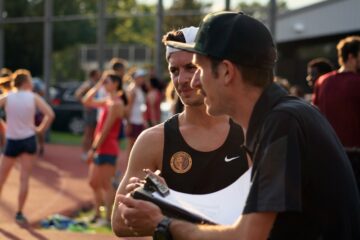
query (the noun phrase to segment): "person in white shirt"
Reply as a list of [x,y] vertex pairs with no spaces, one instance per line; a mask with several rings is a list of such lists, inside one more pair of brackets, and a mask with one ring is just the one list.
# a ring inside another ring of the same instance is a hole
[[[7,94],[0,97],[0,107],[5,109],[7,119],[6,136],[6,143],[4,153],[1,157],[0,174],[0,195],[3,186],[10,172],[16,161],[20,163],[20,186],[18,198],[18,210],[14,219],[20,224],[26,224],[27,220],[22,212],[28,194],[29,180],[32,167],[34,163],[37,148],[36,137],[36,133],[44,133],[54,119],[54,113],[50,106],[37,94],[32,91],[32,80],[30,72],[24,69],[19,69],[14,74],[14,85],[15,89]],[[36,109],[38,109],[45,115],[42,121],[37,128],[34,124]]]

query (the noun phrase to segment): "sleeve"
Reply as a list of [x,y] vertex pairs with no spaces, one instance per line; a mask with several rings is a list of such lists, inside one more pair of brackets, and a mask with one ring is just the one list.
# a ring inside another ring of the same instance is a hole
[[298,121],[292,114],[284,112],[278,111],[270,114],[266,119],[262,127],[258,144],[258,148],[254,155],[254,163],[252,177],[252,184],[243,213],[262,212],[274,212],[301,211],[301,147],[303,143],[303,135]]

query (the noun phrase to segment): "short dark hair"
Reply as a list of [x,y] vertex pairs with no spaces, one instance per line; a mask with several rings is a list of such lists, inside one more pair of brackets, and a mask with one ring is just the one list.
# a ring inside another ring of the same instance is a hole
[[[235,63],[233,63],[241,73],[244,81],[245,82],[253,86],[258,87],[264,88],[266,86],[272,83],[274,79],[274,73],[273,69],[265,68],[261,68],[245,66]],[[218,74],[217,69],[222,60],[216,59],[212,57],[210,57],[212,72],[213,76],[217,78]]]
[[322,57],[318,58],[316,58],[310,61],[307,65],[308,68],[316,68],[320,76],[321,75],[322,75],[329,72],[333,70],[333,66],[331,62],[327,59]]
[[167,41],[174,41],[179,42],[186,43],[186,41],[183,32],[179,30],[173,30],[171,31],[170,31],[163,36],[162,41],[164,44],[165,46]]
[[341,66],[345,64],[348,60],[349,53],[350,54],[352,54],[356,58],[360,50],[360,36],[350,36],[340,40],[341,41],[337,44],[338,60],[338,61]]
[[[165,46],[166,46],[167,41],[172,41],[177,42],[186,43],[186,40],[184,35],[182,31],[180,30],[173,30],[168,32],[163,36],[162,41]],[[167,62],[168,61],[169,55],[166,58]]]
[[89,73],[89,77],[91,77],[91,78],[96,76],[99,72],[99,70],[95,69],[91,70]]
[[111,69],[115,71],[122,70],[124,69],[126,65],[126,61],[124,59],[118,58],[114,58],[112,59],[111,59],[110,63]]
[[113,83],[118,83],[117,89],[116,90],[120,92],[121,92],[121,94],[120,96],[126,106],[128,102],[127,96],[123,90],[123,81],[122,77],[121,77],[114,72],[114,70],[108,70],[104,72],[102,76],[103,78],[105,77],[109,77]]
[[162,91],[164,89],[164,85],[163,84],[159,79],[155,77],[151,77],[149,82],[152,87],[160,91]]
[[31,79],[31,74],[29,70],[25,69],[19,69],[15,71],[13,75],[14,82],[14,86],[17,88],[21,87],[25,82]]

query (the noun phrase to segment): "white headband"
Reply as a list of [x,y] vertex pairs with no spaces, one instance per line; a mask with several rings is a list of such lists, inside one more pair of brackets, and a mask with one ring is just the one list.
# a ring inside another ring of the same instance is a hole
[[[197,27],[190,26],[190,27],[185,28],[178,30],[181,31],[183,34],[185,39],[185,43],[190,44],[195,42],[195,38],[199,28]],[[174,48],[167,46],[166,47],[166,59],[168,59],[171,53],[177,52],[182,50]]]

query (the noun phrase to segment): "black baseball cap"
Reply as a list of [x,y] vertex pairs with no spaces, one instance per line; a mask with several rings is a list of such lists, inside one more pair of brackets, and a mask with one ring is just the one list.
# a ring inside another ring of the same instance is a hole
[[263,68],[273,68],[276,60],[276,54],[275,45],[270,32],[264,24],[257,20],[240,12],[238,13],[234,12],[222,11],[208,14],[204,17],[201,23],[195,39],[195,43],[189,44],[172,41],[167,41],[165,45],[175,48],[215,58],[221,60],[226,59],[244,66]]

